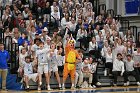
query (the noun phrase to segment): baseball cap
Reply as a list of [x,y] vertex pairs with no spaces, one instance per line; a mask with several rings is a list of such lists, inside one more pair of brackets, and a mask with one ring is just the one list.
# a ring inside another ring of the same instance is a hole
[[43,31],[48,31],[47,27],[44,27]]

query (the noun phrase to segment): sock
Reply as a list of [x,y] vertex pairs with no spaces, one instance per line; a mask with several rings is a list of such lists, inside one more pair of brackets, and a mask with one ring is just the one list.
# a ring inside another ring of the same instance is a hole
[[91,86],[91,83],[87,84],[90,86]]
[[61,84],[59,84],[59,87],[61,87]]
[[42,85],[42,82],[39,82],[39,85]]
[[72,84],[72,87],[74,87],[74,84]]
[[65,85],[63,82],[62,86],[64,87]]
[[29,88],[29,86],[26,87]]
[[48,88],[50,88],[50,85],[48,85]]

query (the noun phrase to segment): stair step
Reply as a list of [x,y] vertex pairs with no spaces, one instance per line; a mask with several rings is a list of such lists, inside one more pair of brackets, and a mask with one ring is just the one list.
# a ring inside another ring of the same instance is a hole
[[101,64],[100,65],[99,63],[98,68],[105,68],[105,65]]
[[104,72],[97,72],[97,75],[101,76],[99,75],[104,75]]
[[100,86],[104,87],[111,86],[111,84],[109,83],[101,83],[102,85]]
[[[105,82],[101,83],[102,85],[102,87],[112,86],[114,86],[110,84],[112,83],[105,83],[107,82],[103,83]],[[123,86],[124,84],[124,82],[117,82],[117,86]],[[136,82],[130,82],[130,86],[135,85],[137,85]]]
[[97,71],[101,72],[99,71],[104,71],[104,68],[103,67],[99,67],[98,66]]
[[114,79],[100,79],[98,80],[102,83],[109,83]]
[[97,76],[101,79],[112,79],[113,77],[114,76],[109,76],[99,75],[101,76]]

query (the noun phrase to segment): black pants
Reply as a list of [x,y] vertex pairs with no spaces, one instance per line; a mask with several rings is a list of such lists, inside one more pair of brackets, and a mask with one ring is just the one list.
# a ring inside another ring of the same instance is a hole
[[98,81],[99,83],[97,76],[97,72],[98,68],[97,70],[99,63],[97,63],[96,71],[93,73],[92,85],[91,83],[92,86],[97,84]]
[[129,82],[128,78],[130,75],[134,76],[137,82],[139,82],[139,77],[136,72],[137,71],[132,70],[134,71],[125,71],[123,75],[124,75],[124,82],[125,84],[128,80]]
[[135,67],[135,72],[136,70],[137,75],[140,75],[140,67]]
[[105,68],[107,68],[111,69],[112,72],[113,64],[112,62],[108,62],[106,63],[105,64]]
[[95,73],[93,73],[93,75],[92,84],[90,85],[96,85],[97,82],[99,82],[97,78],[97,74]]
[[61,78],[62,76],[63,78],[63,72],[64,66],[58,66],[58,72]]
[[121,71],[112,71],[112,72],[114,79],[114,84],[117,84],[117,77],[120,76],[121,76]]
[[108,62],[106,63],[105,64],[105,68],[107,68],[107,72],[110,74],[112,74],[113,64],[112,62]]

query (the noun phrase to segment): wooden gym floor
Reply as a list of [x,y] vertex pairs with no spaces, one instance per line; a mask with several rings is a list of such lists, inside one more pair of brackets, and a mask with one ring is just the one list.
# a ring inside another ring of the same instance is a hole
[[44,90],[40,91],[34,90],[30,90],[29,92],[23,91],[10,90],[6,91],[0,91],[0,93],[140,93],[140,85],[139,87],[137,86],[130,86],[128,87],[104,87],[92,89],[80,89],[72,90],[68,89],[64,90],[56,90],[50,91]]

